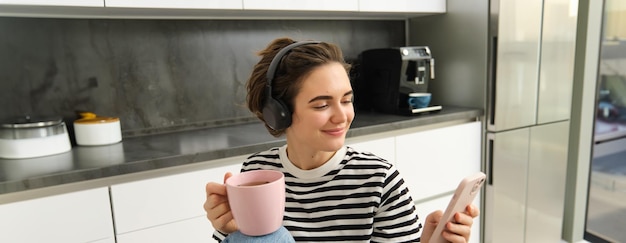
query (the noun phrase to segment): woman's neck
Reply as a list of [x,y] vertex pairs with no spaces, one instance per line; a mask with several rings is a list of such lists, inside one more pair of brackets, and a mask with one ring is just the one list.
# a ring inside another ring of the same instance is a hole
[[287,155],[290,162],[300,169],[305,170],[310,170],[315,169],[323,165],[332,158],[336,151],[330,152],[310,149],[308,148],[299,148],[298,146],[294,146],[287,144]]

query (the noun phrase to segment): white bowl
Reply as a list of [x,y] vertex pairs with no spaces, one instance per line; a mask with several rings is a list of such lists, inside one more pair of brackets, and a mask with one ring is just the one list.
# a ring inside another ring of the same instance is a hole
[[71,145],[65,124],[61,118],[45,118],[25,116],[14,119],[3,123],[0,127],[0,158],[17,159],[32,158],[62,153],[66,152],[71,150]]

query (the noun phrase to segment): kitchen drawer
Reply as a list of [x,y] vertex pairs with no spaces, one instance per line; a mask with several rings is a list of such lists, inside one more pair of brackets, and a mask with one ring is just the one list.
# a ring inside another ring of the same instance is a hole
[[203,216],[193,218],[162,225],[140,230],[117,235],[117,243],[136,243],[140,242],[161,243],[183,242],[188,243],[199,243],[214,242],[212,239],[212,235],[214,231],[209,220],[204,216]]
[[209,169],[125,183],[111,186],[111,200],[117,235],[188,219],[205,215],[203,204],[205,200],[205,184],[211,181],[223,183],[223,175],[227,172],[238,173],[241,167],[241,163],[245,157],[237,157],[227,160],[221,166]]
[[481,160],[481,122],[472,122],[402,135],[396,136],[396,157],[398,169],[408,185],[414,200],[420,200],[453,191],[463,178],[480,170]]
[[114,242],[113,224],[111,216],[111,209],[108,188],[104,187],[40,198],[0,205],[0,242]]

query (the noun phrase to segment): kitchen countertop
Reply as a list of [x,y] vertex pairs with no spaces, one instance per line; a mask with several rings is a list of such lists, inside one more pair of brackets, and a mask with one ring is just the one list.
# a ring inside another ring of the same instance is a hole
[[[259,122],[245,124],[143,136],[124,138],[122,142],[116,144],[103,146],[74,146],[70,152],[31,159],[0,159],[0,195],[106,178],[209,161],[224,158],[244,155],[283,145],[284,138],[273,138]],[[358,112],[347,136],[348,138],[390,131],[457,120],[472,120],[482,116],[482,110],[473,108],[445,107],[441,111],[411,116],[405,116],[364,112]]]

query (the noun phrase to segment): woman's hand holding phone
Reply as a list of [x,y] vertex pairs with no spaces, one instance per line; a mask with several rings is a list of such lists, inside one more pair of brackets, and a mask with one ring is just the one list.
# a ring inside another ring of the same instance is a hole
[[473,219],[479,215],[479,210],[476,206],[472,205],[473,200],[480,191],[486,177],[484,173],[479,172],[463,179],[457,188],[445,211],[436,211],[430,214],[426,219],[422,240],[429,243],[465,242],[468,242],[472,224],[473,224]]

